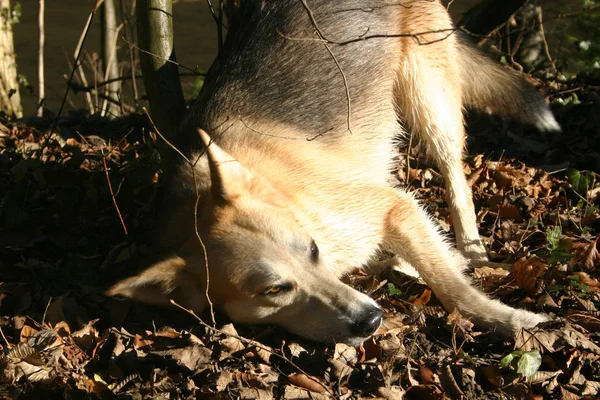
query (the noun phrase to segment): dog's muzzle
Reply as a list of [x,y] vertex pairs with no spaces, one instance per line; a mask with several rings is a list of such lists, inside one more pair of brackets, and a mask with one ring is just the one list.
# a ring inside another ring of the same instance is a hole
[[358,317],[350,326],[350,332],[354,335],[358,337],[369,337],[375,333],[382,323],[383,315],[382,309],[375,305],[369,305]]

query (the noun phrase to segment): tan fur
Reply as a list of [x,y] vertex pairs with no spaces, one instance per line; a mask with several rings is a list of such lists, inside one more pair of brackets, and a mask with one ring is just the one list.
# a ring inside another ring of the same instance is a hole
[[[222,80],[209,80],[191,122],[210,130],[211,136],[199,131],[207,154],[194,153],[195,167],[183,165],[171,185],[174,195],[161,241],[176,256],[114,286],[109,292],[158,303],[172,298],[200,312],[208,304],[203,295],[209,280],[210,299],[237,322],[277,324],[304,337],[325,342],[340,341],[356,344],[373,333],[381,321],[381,311],[371,299],[341,283],[337,278],[369,262],[380,249],[391,251],[415,267],[448,310],[458,309],[477,323],[508,333],[543,322],[547,317],[507,306],[477,291],[462,273],[468,264],[464,256],[453,250],[417,201],[407,191],[387,186],[394,138],[402,132],[397,115],[423,140],[447,181],[451,212],[459,247],[468,257],[485,258],[485,249],[478,236],[473,205],[461,164],[464,145],[463,104],[475,104],[502,89],[493,85],[479,97],[475,85],[467,82],[462,68],[471,68],[460,57],[480,57],[448,33],[452,26],[445,8],[437,1],[415,0],[381,11],[378,6],[369,13],[357,8],[330,11],[338,2],[312,1],[325,35],[345,33],[348,37],[359,37],[366,29],[358,23],[351,24],[352,16],[396,23],[398,32],[426,35],[387,38],[378,43],[386,60],[375,60],[373,42],[365,41],[332,48],[348,86],[320,42],[297,41],[271,36],[265,19],[261,29],[238,35],[234,29],[228,38],[236,56],[222,58]],[[289,2],[261,2],[248,13],[262,17],[263,7],[272,7],[271,23],[291,37],[310,32],[311,26],[300,4]],[[343,114],[346,88],[352,96],[351,133]],[[487,60],[485,69],[512,83],[516,78]],[[547,127],[554,121],[546,107],[537,105]],[[197,222],[192,217],[196,200],[194,184],[200,193]],[[258,57],[264,42],[269,55],[277,49],[277,58]],[[276,71],[281,80],[290,78],[294,85],[284,85],[267,74]],[[320,115],[306,114],[314,106],[325,107]],[[320,89],[309,94],[297,89],[304,86]],[[501,101],[493,105],[499,110],[507,104]],[[520,115],[535,122],[539,116]],[[206,253],[195,233],[195,224]],[[526,87],[517,82],[511,87]],[[481,73],[476,78],[483,84]]]

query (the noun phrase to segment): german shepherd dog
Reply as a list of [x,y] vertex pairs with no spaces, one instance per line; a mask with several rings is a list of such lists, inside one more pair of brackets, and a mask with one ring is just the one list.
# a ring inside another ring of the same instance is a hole
[[[437,0],[241,0],[238,16],[233,20],[222,53],[209,74],[190,119],[200,129],[202,151],[188,151],[195,167],[183,163],[169,187],[172,200],[160,240],[173,256],[110,288],[109,295],[119,294],[150,303],[165,304],[170,299],[200,312],[211,302],[238,323],[273,323],[308,339],[329,343],[340,340],[354,346],[375,333],[382,320],[382,311],[372,299],[342,283],[338,278],[367,263],[381,250],[391,251],[416,268],[448,311],[456,309],[476,323],[506,334],[544,322],[548,317],[505,305],[476,290],[463,273],[470,258],[483,259],[486,254],[478,235],[470,188],[463,173],[462,161],[465,138],[463,108],[469,106],[489,109],[528,122],[545,131],[559,128],[540,94],[515,73],[498,65],[467,44],[455,30],[445,7]],[[405,133],[399,119],[421,140],[446,179],[451,214],[460,252],[454,250],[411,193],[388,185],[396,140]]]

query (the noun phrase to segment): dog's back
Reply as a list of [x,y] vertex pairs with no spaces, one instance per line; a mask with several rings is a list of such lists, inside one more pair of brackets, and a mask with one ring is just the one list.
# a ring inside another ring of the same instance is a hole
[[[311,146],[328,146],[334,151],[350,150],[355,153],[352,161],[384,181],[392,146],[392,139],[399,132],[392,94],[399,55],[399,45],[397,37],[361,40],[365,36],[398,33],[403,6],[399,4],[383,4],[379,1],[331,1],[308,2],[309,10],[298,0],[281,1],[241,2],[240,18],[244,22],[232,28],[224,49],[225,53],[219,60],[219,78],[202,93],[195,124],[209,131],[216,142],[243,142],[245,146],[262,135],[311,141]],[[321,40],[314,34],[317,27],[325,40]],[[335,45],[327,41],[351,42],[343,45]],[[311,13],[318,22],[316,26],[310,19]]]

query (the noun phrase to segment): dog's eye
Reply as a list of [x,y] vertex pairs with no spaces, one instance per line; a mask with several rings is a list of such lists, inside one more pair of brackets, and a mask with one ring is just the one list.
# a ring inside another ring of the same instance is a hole
[[313,262],[317,262],[318,260],[319,254],[319,250],[315,241],[313,239],[310,244],[310,255],[311,259]]
[[271,286],[261,293],[266,296],[269,296],[281,294],[289,291],[293,288],[292,284],[281,284],[279,285],[275,285]]

